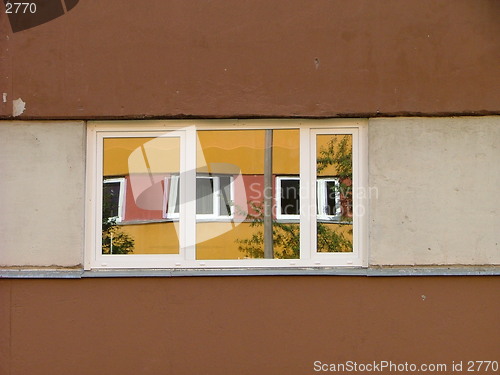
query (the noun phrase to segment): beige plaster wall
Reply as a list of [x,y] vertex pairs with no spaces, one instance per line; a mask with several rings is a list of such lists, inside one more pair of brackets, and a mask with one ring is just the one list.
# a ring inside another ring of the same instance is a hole
[[370,216],[370,265],[469,265],[500,264],[500,117],[488,117],[434,118],[389,118],[371,119],[369,123],[369,183],[378,193],[378,197],[372,194]]
[[0,125],[0,266],[53,266],[74,266],[82,263],[84,226],[85,150],[85,127],[83,122],[40,122],[2,121]]

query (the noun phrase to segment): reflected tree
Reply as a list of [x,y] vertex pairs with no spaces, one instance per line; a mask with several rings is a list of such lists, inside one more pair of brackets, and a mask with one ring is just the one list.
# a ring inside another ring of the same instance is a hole
[[352,149],[349,140],[349,136],[344,135],[339,141],[339,136],[332,137],[326,147],[321,148],[318,153],[319,155],[317,159],[317,173],[319,174],[330,166],[334,166],[337,172],[337,177],[339,178],[340,186],[342,213],[341,221],[346,222],[352,222]]
[[[340,223],[352,224],[352,146],[350,143],[350,136],[346,135],[342,136],[332,136],[327,145],[319,150],[316,165],[317,175],[331,166],[335,167],[336,175],[339,179],[340,197],[342,209]],[[351,252],[353,248],[352,240],[346,237],[339,227],[332,229],[328,223],[317,222],[317,252]],[[352,228],[346,232],[352,237]]]
[[[334,228],[331,227],[333,223],[317,222],[317,252],[351,252],[353,248],[352,239],[352,228],[346,231],[341,230],[341,224],[352,224],[352,148],[349,141],[349,136],[343,136],[333,136],[325,147],[321,148],[318,153],[317,164],[317,173],[321,172],[330,166],[334,166],[340,185],[342,211],[340,223]],[[274,220],[272,224],[273,234],[274,257],[284,259],[300,259],[300,232],[298,223],[290,223],[278,222]],[[264,258],[264,237],[263,230],[264,216],[262,204],[250,203],[250,207],[254,212],[250,226],[258,229],[248,238],[235,240],[238,245],[238,249],[250,258]]]
[[[283,259],[297,259],[300,255],[300,250],[299,223],[282,223],[273,221],[272,225],[274,258]],[[243,252],[248,258],[264,258],[264,234],[262,229],[264,224],[264,211],[262,205],[251,201],[250,205],[253,212],[250,228],[259,228],[250,238],[244,239],[237,239],[238,247],[239,251]]]
[[111,190],[103,189],[102,229],[102,254],[128,254],[133,253],[134,247],[134,239],[128,234],[123,232],[119,225],[117,224],[116,209],[113,205],[112,194]]

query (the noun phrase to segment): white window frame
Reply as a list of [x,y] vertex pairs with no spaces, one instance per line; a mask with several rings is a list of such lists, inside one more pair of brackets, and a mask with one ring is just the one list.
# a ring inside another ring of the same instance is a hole
[[[336,253],[339,257],[339,262],[346,266],[361,265],[367,267],[368,237],[368,182],[367,169],[368,165],[367,154],[367,126],[360,126],[352,129],[337,128],[319,129],[312,129],[310,133],[311,148],[309,149],[311,161],[316,160],[317,150],[317,145],[316,140],[318,135],[342,135],[351,134],[352,136],[352,200],[352,207],[355,214],[352,219],[353,233],[353,251],[350,253]],[[315,220],[310,220],[310,238],[313,245],[313,255],[315,264],[320,265],[326,260],[331,253],[323,253],[317,251],[317,221],[322,221],[322,216],[317,213],[315,204],[314,208],[310,206],[307,214]],[[309,187],[313,192],[312,197],[314,202],[317,202],[317,181],[323,179],[317,177],[317,172],[315,167],[308,170],[309,178]]]
[[[170,269],[271,268],[352,267],[367,267],[368,249],[368,195],[353,194],[353,252],[345,253],[321,253],[316,250],[317,195],[315,162],[316,154],[316,134],[351,134],[353,138],[353,192],[363,188],[367,193],[367,119],[331,119],[329,120],[188,120],[128,121],[88,121],[86,208],[85,256],[84,265],[85,269],[136,268]],[[196,260],[196,193],[194,184],[186,181],[196,181],[196,147],[198,130],[264,130],[266,129],[298,129],[300,134],[300,178],[301,182],[300,207],[300,259],[246,259],[224,260]],[[180,207],[178,232],[180,248],[179,254],[139,254],[115,255],[101,254],[101,244],[102,178],[103,139],[120,137],[165,137],[180,137]],[[365,210],[365,215],[355,215],[359,206]]]
[[117,223],[123,221],[125,216],[125,204],[124,206],[126,190],[125,188],[126,186],[126,179],[122,177],[120,178],[109,178],[103,179],[103,184],[110,183],[119,183],[120,185],[119,189],[118,208],[118,215],[113,217],[108,218],[108,220],[110,219],[114,219]]

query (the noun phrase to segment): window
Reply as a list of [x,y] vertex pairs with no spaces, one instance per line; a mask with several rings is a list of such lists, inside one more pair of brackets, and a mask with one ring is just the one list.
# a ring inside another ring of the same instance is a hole
[[276,178],[276,215],[277,219],[284,219],[299,220],[300,216],[300,177],[285,177],[281,176]]
[[88,137],[88,199],[86,268],[148,268],[307,267],[359,266],[365,265],[367,216],[366,177],[366,122],[361,120],[255,121],[171,121],[116,123],[90,122]]
[[[300,188],[300,177],[285,177],[281,176],[276,178],[276,216],[278,220],[299,220],[300,216],[299,192]],[[339,178],[318,178],[316,194],[317,200],[317,216],[322,220],[327,220],[336,221],[340,220],[343,208],[341,204],[341,194]]]
[[317,181],[317,214],[319,219],[326,220],[339,220],[342,210],[340,198],[340,184],[338,178],[319,178]]
[[119,222],[123,220],[124,214],[123,210],[125,205],[123,204],[125,191],[125,178],[110,178],[103,181],[103,220],[113,220]]
[[[204,218],[209,219],[213,219],[217,218],[222,220],[231,218],[233,214],[234,208],[232,202],[234,195],[232,181],[232,176],[196,176],[196,217],[199,219]],[[169,178],[165,178],[164,186],[165,186],[165,205],[166,210],[164,216],[166,218],[179,218],[179,176],[172,176]]]

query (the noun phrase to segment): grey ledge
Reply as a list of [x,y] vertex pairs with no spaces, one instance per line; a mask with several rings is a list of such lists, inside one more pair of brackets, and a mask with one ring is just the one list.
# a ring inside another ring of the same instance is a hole
[[263,268],[199,269],[114,269],[92,270],[87,271],[82,269],[54,269],[42,268],[38,269],[30,268],[8,268],[0,269],[0,278],[17,278],[36,279],[40,278],[61,279],[95,278],[106,277],[181,277],[204,276],[313,276],[371,276],[375,277],[414,276],[496,276],[500,275],[500,266],[480,266],[426,267],[403,266],[399,267],[340,268]]

